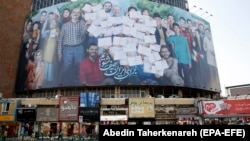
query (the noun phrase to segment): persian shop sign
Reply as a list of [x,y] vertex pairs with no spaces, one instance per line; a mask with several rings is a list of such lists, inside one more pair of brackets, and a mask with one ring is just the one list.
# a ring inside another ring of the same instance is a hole
[[132,118],[154,118],[155,116],[154,102],[154,98],[129,98],[129,117]]
[[37,108],[37,112],[36,121],[57,121],[58,119],[58,108],[54,108],[49,107],[45,108]]
[[60,97],[60,101],[59,106],[60,104],[59,115],[59,120],[64,121],[76,121],[78,120],[79,98],[78,96],[74,96],[70,97]]
[[0,121],[14,121],[14,115],[6,115],[4,116],[0,116]]

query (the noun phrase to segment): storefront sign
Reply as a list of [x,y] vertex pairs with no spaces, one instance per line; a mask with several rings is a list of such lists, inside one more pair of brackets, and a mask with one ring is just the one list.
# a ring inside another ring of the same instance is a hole
[[14,121],[14,115],[1,115],[0,117],[0,121]]
[[82,124],[83,120],[83,116],[79,115],[79,122],[81,122]]
[[100,95],[99,93],[91,92],[81,92],[80,97],[80,107],[97,107],[95,106],[99,105],[100,101]]
[[194,107],[190,107],[192,108],[176,108],[177,111],[176,114],[181,115],[194,115],[198,113],[198,108]]
[[125,105],[125,98],[102,98],[101,101],[101,105]]
[[59,120],[64,121],[78,121],[78,117],[79,101],[79,96],[73,96],[69,97],[60,97],[60,101],[59,106],[60,104],[59,111]]
[[128,120],[128,119],[127,115],[104,115],[106,116],[101,116],[101,121],[123,121]]
[[129,117],[132,118],[153,118],[155,117],[154,102],[154,98],[129,98]]
[[36,109],[34,108],[17,108],[16,115],[17,121],[25,122],[29,122],[27,121],[31,122],[36,121]]
[[83,117],[83,121],[100,121],[100,108],[98,107],[80,107],[79,112],[79,116],[82,116]]
[[156,114],[155,117],[155,119],[160,120],[172,119],[176,119],[176,115],[174,114]]
[[37,108],[37,117],[36,121],[57,121],[58,119],[58,108],[53,108],[50,107],[46,108]]

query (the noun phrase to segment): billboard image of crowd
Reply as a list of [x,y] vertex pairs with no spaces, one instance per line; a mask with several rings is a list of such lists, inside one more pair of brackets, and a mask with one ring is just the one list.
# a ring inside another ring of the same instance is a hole
[[26,18],[20,56],[16,87],[16,91],[21,91],[47,88],[71,86],[94,86],[117,85],[144,85],[175,86],[214,90],[220,91],[220,87],[216,61],[210,26],[208,22],[200,17],[178,8],[165,4],[142,0],[78,0],[56,4],[52,6],[43,8],[37,11],[32,11]]

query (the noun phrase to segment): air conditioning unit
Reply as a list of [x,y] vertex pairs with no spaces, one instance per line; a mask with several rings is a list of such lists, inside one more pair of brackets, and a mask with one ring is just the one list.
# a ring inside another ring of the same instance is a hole
[[170,97],[169,95],[169,98],[178,98],[178,96],[174,94],[173,93]]
[[157,95],[157,98],[164,98],[164,96],[162,95]]

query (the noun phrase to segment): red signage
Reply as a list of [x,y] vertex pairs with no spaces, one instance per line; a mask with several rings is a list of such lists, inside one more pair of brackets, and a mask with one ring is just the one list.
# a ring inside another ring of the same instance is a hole
[[241,100],[230,100],[212,101],[202,101],[202,114],[207,115],[211,115],[211,114],[215,115],[217,114],[221,115],[236,114],[250,114],[250,99],[245,99]]
[[62,121],[78,121],[78,117],[79,101],[79,96],[72,96],[68,97],[60,97],[60,101],[59,106],[60,104],[59,111],[59,120]]

